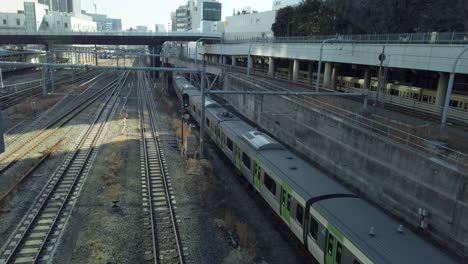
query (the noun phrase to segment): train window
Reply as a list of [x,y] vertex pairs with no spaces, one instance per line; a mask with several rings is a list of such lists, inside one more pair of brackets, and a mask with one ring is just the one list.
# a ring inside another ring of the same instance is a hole
[[227,145],[230,150],[233,151],[233,142],[228,136],[227,138]]
[[304,208],[299,204],[297,204],[296,211],[296,219],[302,226],[303,222]]
[[309,231],[310,235],[315,239],[313,240],[317,240],[318,232],[318,222],[311,216],[310,215],[310,220]]
[[242,161],[246,168],[247,167],[250,171],[250,166],[251,160],[249,156],[244,153],[242,153]]
[[339,264],[341,263],[342,253],[342,244],[339,242],[337,242],[337,246],[335,258],[335,264]]
[[267,189],[274,195],[276,195],[276,182],[266,173],[264,173],[264,184]]
[[413,99],[418,100],[419,98],[419,94],[415,93],[413,95]]
[[361,85],[358,83],[354,83],[354,88],[361,88]]
[[450,107],[458,107],[458,101],[454,100],[450,100]]
[[422,100],[422,101],[427,102],[429,101],[429,97],[427,95],[423,95]]
[[329,235],[328,242],[327,251],[328,255],[332,256],[333,252],[334,238],[332,235]]

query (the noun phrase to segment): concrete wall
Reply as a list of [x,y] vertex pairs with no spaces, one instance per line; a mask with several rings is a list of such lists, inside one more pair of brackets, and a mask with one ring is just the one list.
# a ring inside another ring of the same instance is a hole
[[[387,43],[385,51],[387,57],[385,64],[390,67],[433,71],[450,72],[454,61],[463,48],[463,45],[419,44],[421,45],[409,44],[400,44],[388,45]],[[382,52],[383,44],[326,44],[323,50],[323,61],[367,65],[379,65],[378,55]],[[318,61],[320,56],[320,44],[314,43],[252,43],[251,50],[251,55],[258,56]],[[243,43],[241,44],[219,44],[205,45],[205,49],[199,51],[211,54],[218,54],[248,56],[250,43]],[[457,69],[458,73],[468,73],[468,55],[465,55],[465,60],[461,60]]]
[[[421,218],[418,214],[418,208],[425,208],[428,212],[429,234],[445,246],[449,247],[462,255],[468,256],[468,189],[464,187],[468,177],[467,173],[434,157],[354,125],[347,121],[328,113],[325,109],[313,108],[288,97],[268,96],[263,97],[248,95],[229,95],[228,100],[240,112],[281,141],[323,169],[333,174],[342,182],[356,189],[364,196],[416,227],[420,224]],[[227,90],[242,89],[238,82],[232,85],[230,80],[226,78],[225,83]]]

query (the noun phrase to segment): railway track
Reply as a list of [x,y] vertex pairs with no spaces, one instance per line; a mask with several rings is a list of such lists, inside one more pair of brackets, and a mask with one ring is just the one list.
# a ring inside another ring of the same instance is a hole
[[98,112],[91,122],[87,130],[83,131],[80,138],[75,144],[70,152],[66,157],[60,167],[55,172],[37,198],[4,247],[0,256],[0,263],[39,263],[46,262],[50,257],[55,244],[69,216],[76,198],[96,156],[97,148],[95,148],[96,144],[100,139],[106,122],[111,115],[118,100],[121,86],[116,86],[105,100],[105,104],[98,110]]
[[151,227],[152,245],[153,263],[185,263],[182,247],[177,226],[177,222],[174,210],[174,206],[173,195],[167,175],[167,169],[162,149],[161,149],[156,127],[148,98],[151,98],[145,88],[146,83],[140,78],[138,93],[138,103],[140,120],[141,140],[140,150],[143,199],[144,206],[147,206],[146,211],[148,215]]
[[92,97],[84,102],[74,106],[74,107],[62,115],[57,116],[40,131],[27,140],[17,140],[14,144],[10,146],[6,153],[0,157],[1,164],[0,165],[0,174],[12,166],[23,157],[35,149],[48,138],[57,133],[58,130],[69,122],[75,117],[82,112],[89,106],[106,94],[110,89],[116,85],[116,80],[107,86]]
[[[22,89],[19,91],[0,96],[0,110],[4,110],[9,108],[23,101],[27,98],[42,95],[43,91],[43,87],[42,84],[34,85],[34,86]],[[86,73],[85,75],[79,77],[72,83],[78,83],[89,78],[89,77]],[[56,85],[61,85],[66,83],[67,79],[61,79],[56,82]]]

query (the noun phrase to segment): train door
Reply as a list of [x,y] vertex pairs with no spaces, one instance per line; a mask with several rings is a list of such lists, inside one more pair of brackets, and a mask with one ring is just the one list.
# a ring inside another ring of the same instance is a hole
[[342,242],[337,238],[340,236],[338,236],[332,232],[328,231],[327,234],[325,260],[325,264],[339,264],[341,263],[343,248]]
[[236,142],[235,145],[235,164],[238,169],[240,169],[241,153],[240,146],[238,142]]
[[261,168],[260,161],[256,160],[255,159],[254,174],[254,185],[258,192],[259,191],[260,191],[261,182],[260,178],[261,172]]
[[285,184],[283,183],[282,187],[281,198],[280,213],[285,222],[289,224],[290,222],[290,215],[291,195],[291,188]]

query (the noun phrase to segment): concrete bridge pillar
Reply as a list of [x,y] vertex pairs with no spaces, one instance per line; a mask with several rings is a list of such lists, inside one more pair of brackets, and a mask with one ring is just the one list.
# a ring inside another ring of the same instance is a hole
[[314,70],[313,68],[313,64],[312,62],[308,62],[307,78],[307,82],[308,84],[312,84],[313,82],[313,74]]
[[237,66],[237,63],[236,58],[237,60],[236,56],[232,56],[231,66],[232,65],[233,66]]
[[293,76],[293,74],[294,62],[291,60],[289,60],[288,71],[288,80],[292,80]]
[[293,62],[293,72],[292,79],[293,81],[297,81],[299,80],[299,76],[300,62],[298,59],[294,59]]
[[247,59],[247,68],[250,69],[251,72],[253,68],[253,63],[254,59],[253,56],[249,56]]
[[273,57],[269,57],[268,68],[268,75],[270,76],[274,76],[275,74],[275,58]]
[[364,89],[365,89],[369,90],[370,88],[370,83],[371,77],[370,68],[366,68],[364,72]]
[[439,78],[437,88],[435,103],[435,105],[443,107],[446,99],[446,95],[448,86],[448,77],[446,73],[440,72],[439,73]]
[[98,58],[97,47],[95,44],[94,51],[94,55],[95,65],[98,66]]
[[[149,46],[148,50],[149,50],[151,55],[158,55],[161,53],[162,47],[157,45],[152,45],[154,46]],[[151,67],[159,67],[161,66],[161,62],[159,57],[153,56],[151,56]],[[152,74],[153,78],[159,78],[159,72],[155,71],[152,71]]]
[[335,65],[333,68],[332,72],[331,81],[331,88],[334,90],[336,90],[337,86],[337,82],[339,74],[339,65]]
[[332,67],[332,63],[328,62],[325,63],[324,78],[324,82],[323,84],[324,88],[330,88],[331,81]]

